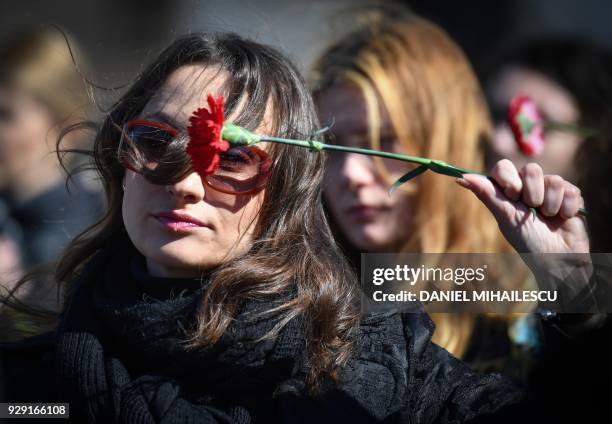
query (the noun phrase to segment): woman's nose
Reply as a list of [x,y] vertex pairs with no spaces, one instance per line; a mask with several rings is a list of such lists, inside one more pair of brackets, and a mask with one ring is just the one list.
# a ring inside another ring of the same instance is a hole
[[377,180],[375,171],[372,160],[368,157],[358,154],[350,153],[346,155],[342,164],[341,171],[343,177],[350,188],[355,188],[371,184]]
[[204,199],[205,193],[205,189],[200,175],[195,172],[192,172],[181,180],[175,183],[167,185],[167,191],[175,197],[179,202],[186,203],[196,203]]

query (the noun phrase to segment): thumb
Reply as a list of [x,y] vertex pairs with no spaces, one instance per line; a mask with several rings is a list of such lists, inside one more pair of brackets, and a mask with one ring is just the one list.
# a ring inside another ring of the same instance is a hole
[[464,174],[462,178],[455,180],[459,185],[472,191],[496,217],[500,218],[500,215],[505,215],[508,211],[508,206],[513,203],[506,197],[498,186],[486,176],[475,174]]

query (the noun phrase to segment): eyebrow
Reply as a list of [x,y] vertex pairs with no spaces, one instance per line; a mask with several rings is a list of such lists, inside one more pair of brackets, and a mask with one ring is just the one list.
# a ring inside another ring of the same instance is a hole
[[153,120],[160,121],[172,127],[177,130],[181,130],[181,125],[173,118],[169,115],[163,112],[154,112],[156,113],[149,114],[141,118],[147,120]]

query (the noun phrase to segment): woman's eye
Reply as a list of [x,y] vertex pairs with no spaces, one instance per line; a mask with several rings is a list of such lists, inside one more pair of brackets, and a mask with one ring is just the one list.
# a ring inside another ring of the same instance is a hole
[[161,130],[156,129],[144,128],[134,128],[130,134],[131,137],[134,142],[142,144],[144,143],[151,144],[159,144],[168,143],[172,140],[172,136],[166,132]]
[[221,166],[226,167],[233,167],[248,164],[252,161],[250,155],[246,152],[240,149],[233,149],[221,155]]
[[245,154],[241,152],[229,152],[225,157],[225,159],[234,162],[247,162],[250,158]]

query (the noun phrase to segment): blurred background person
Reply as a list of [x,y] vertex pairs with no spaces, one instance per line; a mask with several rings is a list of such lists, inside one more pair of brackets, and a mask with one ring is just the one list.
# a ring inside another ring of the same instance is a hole
[[[94,221],[101,207],[100,196],[77,177],[69,187],[73,192],[68,192],[65,185],[66,175],[59,163],[56,153],[56,145],[61,131],[71,124],[83,119],[88,103],[88,98],[82,78],[72,60],[66,39],[57,30],[25,32],[6,43],[0,50],[0,189],[13,217],[22,227],[24,239],[24,260],[27,267],[54,260],[69,240]],[[82,132],[76,135],[70,134],[63,138],[60,147],[64,149],[85,148],[87,141]]]
[[[367,12],[363,26],[331,46],[318,61],[313,74],[315,98],[323,126],[334,122],[330,132],[334,143],[401,153],[438,159],[464,168],[480,171],[484,169],[484,144],[493,132],[485,100],[475,75],[462,51],[441,28],[396,6]],[[509,251],[509,246],[501,235],[493,218],[470,194],[457,189],[454,179],[431,173],[422,174],[389,196],[387,190],[394,181],[411,169],[411,165],[396,161],[351,154],[330,153],[324,197],[341,243],[357,268],[361,252],[450,253],[489,253]],[[471,314],[431,314],[437,327],[433,340],[452,353],[483,369],[507,370],[510,356],[516,347],[507,334],[515,319],[493,319]],[[511,279],[514,287],[528,284],[526,270],[517,269]],[[514,364],[511,369],[515,375],[519,372]]]
[[[610,184],[612,178],[612,108],[610,113],[603,117],[599,130],[599,135],[587,140],[581,147],[578,153],[579,185],[583,187],[582,192],[590,211],[588,220],[592,252],[607,253],[612,252],[612,230],[610,226],[610,216],[612,216],[612,188]],[[607,275],[612,277],[612,272]]]
[[[594,315],[596,323],[586,322],[587,332],[580,322],[583,314],[566,314],[579,325],[581,331],[574,331],[573,337],[562,337],[557,331],[552,344],[549,337],[543,353],[526,380],[528,392],[524,403],[504,409],[493,415],[476,419],[472,423],[517,423],[529,416],[530,422],[609,422],[612,415],[609,405],[609,383],[612,378],[612,365],[610,361],[612,346],[609,341],[612,336],[612,324],[605,314],[599,315],[605,318],[600,320]],[[577,177],[580,184],[585,188],[582,193],[589,210],[588,223],[590,246],[596,266],[592,281],[593,289],[599,291],[598,298],[609,303],[612,296],[610,285],[612,281],[612,257],[611,252],[612,240],[608,217],[612,215],[612,187],[604,182],[612,181],[612,109],[607,113],[602,114],[597,134],[585,139],[577,153]],[[564,325],[563,331],[571,329]]]
[[11,217],[8,208],[0,198],[0,285],[8,285],[8,282],[17,281],[23,274],[21,253],[20,250],[21,230]]
[[[54,261],[71,239],[95,221],[102,209],[102,198],[91,178],[84,174],[76,174],[67,184],[66,173],[60,164],[56,151],[62,130],[84,118],[89,104],[84,82],[73,60],[67,40],[58,29],[28,31],[7,41],[0,49],[0,198],[7,204],[8,214],[21,230],[20,254],[23,267],[27,272],[36,266]],[[54,309],[57,305],[56,293],[41,280],[19,296],[28,304]],[[75,131],[62,138],[59,147],[65,150],[87,148],[88,140],[83,131]],[[65,165],[71,170],[82,164],[79,160],[65,157]]]
[[[607,49],[581,39],[565,37],[524,41],[502,51],[485,72],[485,86],[496,129],[487,150],[488,169],[500,159],[507,158],[519,166],[528,162],[538,162],[546,174],[557,174],[576,184],[578,176],[576,164],[577,154],[588,132],[597,130],[612,98],[612,54]],[[554,129],[545,129],[544,135],[545,141],[543,153],[534,157],[524,156],[515,142],[506,118],[509,103],[516,95],[529,95],[538,107],[544,120],[583,127],[583,132],[562,131]]]

